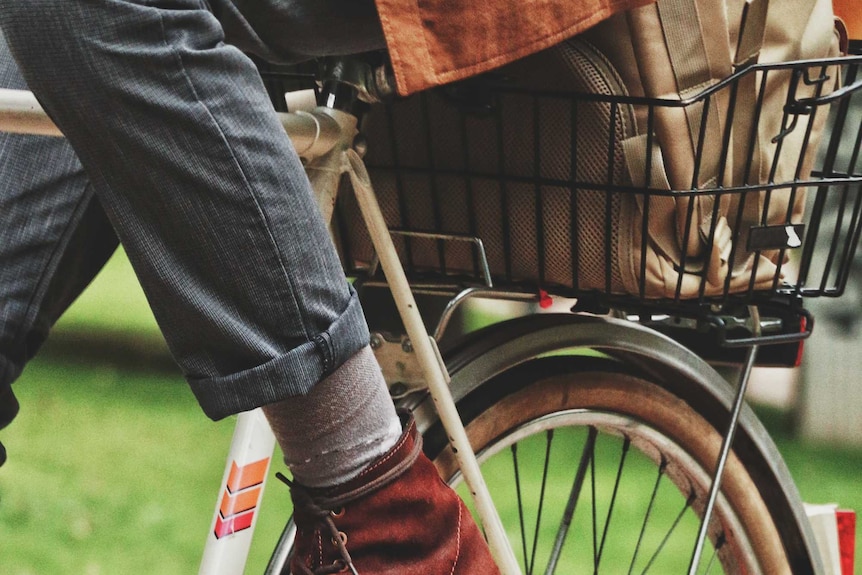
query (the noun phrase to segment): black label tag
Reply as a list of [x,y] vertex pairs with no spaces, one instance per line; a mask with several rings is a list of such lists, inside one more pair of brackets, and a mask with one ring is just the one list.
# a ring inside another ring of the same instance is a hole
[[749,235],[747,248],[749,252],[768,250],[789,249],[797,248],[802,246],[805,228],[805,224],[785,224],[781,225],[751,227]]

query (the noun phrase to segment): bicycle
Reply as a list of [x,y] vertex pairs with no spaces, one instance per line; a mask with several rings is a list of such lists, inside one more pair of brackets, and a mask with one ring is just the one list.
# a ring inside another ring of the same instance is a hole
[[[697,98],[731,88],[748,74],[790,69],[793,83],[818,77],[806,71],[844,66],[845,87],[828,95],[788,100],[787,127],[830,106],[835,108],[824,157],[811,177],[726,189],[686,190],[676,194],[739,194],[809,188],[814,191],[798,265],[791,279],[775,274],[770,288],[705,294],[703,283],[696,297],[652,298],[614,292],[608,272],[601,273],[605,288],[580,289],[577,276],[569,286],[522,282],[513,271],[514,232],[503,224],[497,253],[477,234],[453,233],[441,225],[442,215],[432,207],[422,224],[391,225],[395,208],[406,210],[399,180],[422,175],[432,196],[434,178],[520,184],[539,192],[546,186],[567,189],[573,198],[581,188],[606,194],[662,195],[660,190],[629,189],[612,181],[567,181],[538,174],[526,177],[467,166],[459,170],[404,163],[374,156],[374,139],[358,137],[358,118],[386,87],[384,69],[365,59],[338,60],[313,77],[267,71],[284,124],[302,157],[349,274],[355,277],[372,330],[372,343],[398,405],[414,411],[428,453],[451,483],[467,482],[476,496],[477,511],[506,572],[556,572],[585,560],[597,573],[612,557],[625,555],[629,570],[676,572],[681,566],[661,564],[662,554],[682,530],[691,559],[681,568],[697,569],[703,549],[725,573],[820,573],[824,569],[797,490],[766,430],[743,402],[748,377],[754,364],[793,364],[814,320],[801,305],[803,297],[837,297],[843,292],[862,230],[862,175],[856,165],[862,141],[860,126],[845,125],[851,101],[859,101],[858,57],[756,66],[740,72]],[[259,413],[240,415],[200,573],[234,573],[242,570],[274,443]],[[484,117],[496,131],[502,97],[527,97],[539,110],[545,101],[598,102],[613,109],[624,102],[650,110],[687,104],[643,99],[605,98],[573,93],[530,93],[493,81],[454,96],[463,139],[473,117]],[[571,313],[530,313],[462,335],[451,326],[469,302],[491,298],[541,308],[552,299]],[[28,94],[3,92],[5,130],[56,133]],[[488,473],[512,472],[518,521],[504,531],[493,509],[511,502],[484,494],[479,465]],[[284,89],[309,80],[316,86],[316,106],[306,109],[283,102]],[[288,522],[266,572],[283,573],[294,530]],[[710,366],[710,361],[743,364],[736,390]],[[538,456],[541,472],[537,487],[528,487],[519,460]],[[639,527],[623,535],[620,549],[608,535],[610,526],[629,523],[632,517],[643,518]],[[359,203],[370,238],[358,235],[344,211]],[[625,472],[633,466],[650,468],[654,481],[631,485]],[[588,531],[586,555],[570,555],[579,527]],[[541,217],[534,215],[529,235],[538,245],[547,240]],[[394,183],[379,204],[370,183],[387,178]],[[381,105],[384,133],[395,116],[397,103]],[[424,111],[440,108],[426,93],[413,101]],[[525,515],[527,489],[540,495],[534,513]],[[836,165],[837,154],[849,143],[850,159],[846,167]],[[815,247],[828,244],[826,262],[814,262]],[[546,496],[561,504],[549,522]],[[638,508],[627,493],[637,487],[644,496]],[[507,533],[521,536],[513,551],[503,540]],[[547,275],[548,262],[538,255],[539,277]],[[574,217],[564,237],[578,239]],[[541,139],[536,137],[532,157],[542,158]],[[588,498],[589,514],[579,513],[580,497]],[[347,172],[355,198],[344,189],[343,174]],[[370,178],[360,154],[367,147]],[[541,214],[540,202],[531,202],[535,214]],[[514,219],[501,207],[502,221]]]

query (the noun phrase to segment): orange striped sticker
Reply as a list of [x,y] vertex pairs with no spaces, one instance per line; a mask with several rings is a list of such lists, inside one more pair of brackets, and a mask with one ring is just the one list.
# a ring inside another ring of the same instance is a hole
[[216,538],[219,539],[251,527],[253,521],[254,511],[230,517],[225,519],[220,516],[217,517],[214,532]]
[[261,487],[256,487],[251,489],[241,491],[234,494],[225,489],[220,507],[220,513],[223,518],[256,508],[261,492]]
[[262,484],[269,466],[270,458],[263,459],[243,466],[238,466],[235,461],[232,463],[219,509],[219,513],[216,519],[214,533],[217,539],[221,538],[251,527],[256,509],[259,503],[262,492]]
[[265,458],[259,461],[251,463],[241,467],[234,462],[232,464],[227,483],[227,490],[234,492],[256,485],[263,483],[269,464],[271,458]]

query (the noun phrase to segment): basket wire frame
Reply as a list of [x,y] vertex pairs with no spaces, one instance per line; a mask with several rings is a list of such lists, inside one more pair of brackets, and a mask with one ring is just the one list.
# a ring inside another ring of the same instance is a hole
[[[471,81],[467,85],[427,92],[372,108],[363,125],[369,150],[366,160],[388,225],[403,234],[395,242],[410,280],[485,284],[480,254],[465,241],[455,245],[440,238],[445,235],[475,238],[485,246],[494,285],[502,289],[541,290],[568,296],[597,298],[613,306],[689,310],[743,306],[783,298],[792,303],[803,297],[842,295],[858,250],[862,225],[862,170],[858,165],[862,134],[858,71],[862,57],[751,66],[689,99],[668,101],[627,96],[540,89],[515,85],[495,75]],[[755,254],[745,282],[727,273],[722,288],[708,290],[704,257],[683,251],[673,265],[678,274],[675,290],[656,296],[646,284],[651,212],[668,198],[687,208],[677,243],[687,246],[692,234],[702,235],[702,254],[712,252],[721,208],[733,205],[723,214],[734,233],[727,259],[732,263]],[[740,85],[754,74],[759,87],[745,150],[756,150],[765,88],[778,73],[787,76],[787,94],[770,164],[755,174],[754,157],[744,158],[742,181],[726,181],[733,129]],[[689,187],[679,190],[653,185],[662,159],[655,156],[659,115],[672,108],[684,109],[691,119],[695,152]],[[369,269],[369,242],[355,222],[355,204],[348,191],[340,196],[336,219],[339,244],[347,273],[360,276]],[[792,226],[801,233],[799,246],[769,246],[774,269],[767,282],[756,280],[764,249],[750,248],[747,226],[771,229]],[[640,235],[636,289],[622,289],[616,269],[621,248],[618,239],[624,225]],[[638,120],[646,143],[641,183],[621,176],[622,141]],[[728,98],[718,159],[706,154],[707,131],[717,98]],[[816,144],[815,119],[828,114],[814,168],[806,173]],[[639,206],[636,222],[618,217],[621,203]],[[828,87],[840,64],[844,90],[835,97]],[[600,232],[588,238],[584,225],[599,221]],[[750,203],[760,202],[759,221],[751,222]],[[806,195],[803,220],[794,219],[794,211]],[[714,166],[717,177],[703,183],[701,175]],[[699,283],[694,291],[682,287],[694,278]],[[585,176],[587,160],[599,163]],[[584,137],[587,128],[602,136]],[[704,218],[703,205],[713,212]],[[585,260],[588,250],[599,254]]]

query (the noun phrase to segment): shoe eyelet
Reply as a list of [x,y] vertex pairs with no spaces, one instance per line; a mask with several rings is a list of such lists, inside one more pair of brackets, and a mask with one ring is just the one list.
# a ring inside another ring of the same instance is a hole
[[338,568],[337,573],[345,573],[349,571],[349,565],[345,561],[340,559],[335,559],[332,564],[333,568]]
[[344,516],[345,512],[345,509],[346,508],[342,507],[337,510],[331,510],[330,513],[331,517],[336,518],[340,518]]
[[337,546],[340,540],[341,544],[346,547],[348,539],[347,534],[341,531],[337,532],[337,538],[333,537],[331,540],[333,544]]

